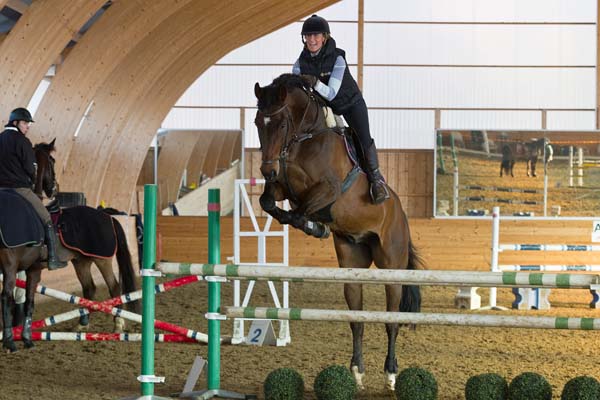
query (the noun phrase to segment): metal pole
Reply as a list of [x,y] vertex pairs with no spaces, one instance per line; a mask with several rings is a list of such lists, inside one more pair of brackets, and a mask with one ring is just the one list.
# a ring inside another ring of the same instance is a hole
[[[220,189],[209,189],[208,214],[209,227],[208,240],[208,263],[220,263]],[[220,320],[216,319],[209,319],[208,324],[208,333],[209,337],[208,350],[208,375],[207,382],[208,390],[219,390],[220,386]],[[216,281],[209,281],[208,286],[208,313],[214,315],[220,312],[220,283]]]
[[148,184],[144,186],[144,235],[142,281],[142,300],[143,304],[142,325],[142,356],[141,375],[138,379],[141,383],[141,392],[142,396],[152,396],[154,393],[154,385],[156,378],[154,375],[154,328],[155,310],[154,306],[155,300],[154,288],[155,284],[155,277],[148,271],[153,271],[156,258],[156,217],[157,195],[157,186]]

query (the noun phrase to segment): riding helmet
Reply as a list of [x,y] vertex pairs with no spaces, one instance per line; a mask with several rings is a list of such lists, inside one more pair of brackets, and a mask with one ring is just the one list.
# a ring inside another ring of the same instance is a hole
[[311,34],[318,33],[325,33],[330,34],[330,30],[328,22],[323,18],[315,14],[305,20],[303,24],[302,29],[301,35]]
[[18,121],[34,122],[34,121],[30,112],[25,108],[17,108],[10,112],[9,122]]

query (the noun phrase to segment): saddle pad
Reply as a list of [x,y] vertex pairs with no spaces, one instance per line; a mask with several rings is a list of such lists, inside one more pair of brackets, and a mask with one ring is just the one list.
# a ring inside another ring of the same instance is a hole
[[63,209],[58,220],[59,236],[62,243],[65,247],[87,256],[101,258],[111,258],[115,255],[117,247],[117,242],[112,218],[103,212],[87,206],[77,206]]
[[4,189],[0,191],[0,244],[5,247],[10,248],[24,246],[38,246],[43,244],[45,235],[43,225],[39,217],[31,204],[16,192],[9,189]]

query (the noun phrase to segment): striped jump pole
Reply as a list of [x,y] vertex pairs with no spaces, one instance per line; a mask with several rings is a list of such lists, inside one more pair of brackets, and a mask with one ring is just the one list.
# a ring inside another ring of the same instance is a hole
[[[137,299],[137,292],[133,292],[131,296],[125,295],[99,302],[83,298],[41,285],[37,285],[36,292],[49,297],[86,308],[85,309],[75,310],[37,321],[32,322],[32,329],[38,329],[73,319],[92,312],[100,312],[112,315],[117,318],[123,318],[138,323],[143,323],[143,316],[117,307],[114,304],[120,305]],[[196,342],[204,343],[208,343],[208,336],[203,333],[185,328],[178,325],[154,319],[154,328],[185,336],[192,339]],[[183,277],[175,281],[167,282],[164,284],[155,286],[155,293],[172,289],[202,279],[201,277]],[[17,280],[16,285],[22,288],[26,288],[26,282],[21,280]],[[18,327],[13,329],[20,332],[22,328]]]
[[592,318],[535,317],[464,314],[420,313],[387,312],[339,310],[302,309],[296,308],[281,309],[275,308],[258,308],[224,307],[225,314],[231,318],[249,318],[341,322],[395,323],[406,324],[445,325],[493,327],[583,330],[600,330],[600,319]]
[[[138,342],[142,341],[142,334],[136,333],[95,333],[73,332],[32,332],[32,341],[102,341],[125,342]],[[154,335],[154,342],[188,343],[197,343],[196,340],[176,334],[158,334]],[[19,332],[14,334],[15,340],[21,340],[21,333]],[[0,333],[0,340],[2,337],[2,333]]]
[[[499,244],[499,227],[500,221],[499,210],[497,214],[494,207],[492,233],[492,244],[491,271],[505,271],[550,272],[596,272],[600,271],[600,265],[593,264],[589,265],[579,265],[573,264],[569,265],[537,264],[498,264],[498,256],[500,252],[505,251],[583,252],[600,252],[600,245],[574,244],[517,244],[511,243]],[[533,291],[524,287],[522,288],[513,288],[513,293],[516,297],[511,307],[519,309],[528,309],[532,308],[543,309],[547,309],[551,307],[548,298],[550,291],[545,289],[543,290],[535,289]],[[590,304],[590,308],[597,308],[600,301],[600,297],[597,291],[598,286],[593,286],[589,288],[593,298]],[[492,297],[495,301],[495,297],[490,291],[490,307],[492,304]]]
[[448,271],[442,270],[383,270],[352,268],[292,267],[273,267],[253,265],[166,263],[157,264],[157,269],[164,273],[186,275],[218,276],[233,279],[246,279],[303,282],[325,282],[385,284],[396,284],[442,286],[463,286],[468,285],[486,287],[532,287],[588,289],[594,285],[600,284],[600,275],[550,274],[519,272]]

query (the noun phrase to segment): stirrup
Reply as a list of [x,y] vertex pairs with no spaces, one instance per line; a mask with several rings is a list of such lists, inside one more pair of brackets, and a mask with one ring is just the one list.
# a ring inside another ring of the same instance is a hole
[[[370,182],[370,186],[369,193],[373,204],[377,205],[382,203],[386,200],[390,198],[390,195],[386,184],[381,181],[373,181],[375,182]],[[383,196],[381,196],[381,192],[377,193],[379,188],[383,188]]]

